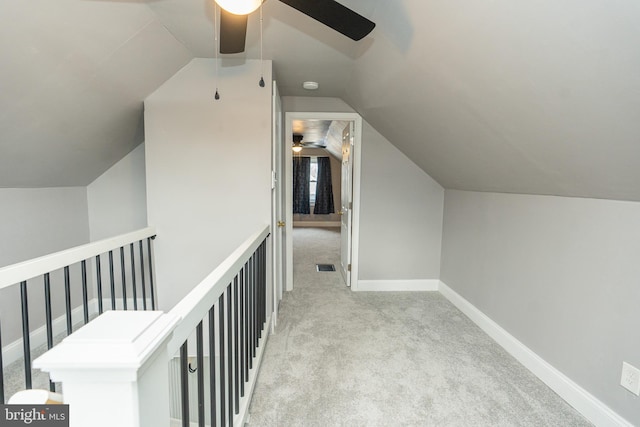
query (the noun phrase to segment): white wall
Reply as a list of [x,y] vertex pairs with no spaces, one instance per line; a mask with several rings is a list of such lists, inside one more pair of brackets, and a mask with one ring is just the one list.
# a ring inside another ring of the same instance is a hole
[[[242,242],[260,228],[270,223],[271,169],[271,86],[259,87],[261,61],[247,60],[241,66],[222,62],[217,81],[221,99],[215,100],[215,60],[196,58],[145,100],[146,167],[148,223],[157,227],[155,247],[159,301],[161,309],[169,309],[196,285]],[[264,81],[271,82],[271,61],[265,61]]]
[[444,189],[367,123],[364,120],[362,148],[359,279],[364,280],[412,280],[439,279]]
[[[68,188],[0,189],[0,267],[45,255],[89,242],[89,229],[87,215],[87,196],[85,187],[66,187]],[[2,339],[5,346],[21,336],[19,319],[21,315],[19,285],[0,290],[0,313],[3,322]],[[30,324],[33,330],[44,323],[44,301],[41,280],[29,281]],[[53,308],[54,316],[58,315],[65,309],[60,270],[52,275],[52,288],[54,288]],[[73,292],[78,296],[80,279],[75,268],[71,270]],[[76,299],[73,306],[77,305]]]
[[134,149],[130,153],[87,186],[88,216],[91,242],[142,228],[147,225],[145,168],[145,151],[144,143]]
[[0,189],[0,259],[0,266],[4,266],[54,252],[88,242],[89,238],[89,229],[87,215],[87,196],[85,187],[66,187],[64,188],[48,188]]
[[640,426],[640,399],[619,386],[622,360],[640,368],[640,330],[638,321],[640,298],[640,203],[559,197],[467,192],[446,190],[442,263],[442,281],[470,302],[545,360],[632,423]]
[[[444,189],[367,123],[363,120],[361,181],[360,231],[359,250],[359,280],[376,281],[435,280],[439,278],[442,229],[442,220]],[[287,112],[355,112],[345,102],[337,98],[283,97],[283,110]]]

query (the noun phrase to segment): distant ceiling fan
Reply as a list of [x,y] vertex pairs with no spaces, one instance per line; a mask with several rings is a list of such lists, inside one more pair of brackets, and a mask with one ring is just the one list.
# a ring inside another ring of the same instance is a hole
[[304,137],[302,134],[293,134],[293,141],[292,150],[297,153],[301,151],[304,148],[326,148],[326,144],[322,141],[313,142],[309,141],[303,141]]
[[[333,0],[279,0],[290,6],[346,36],[356,41],[361,39],[371,32],[375,26],[373,22]],[[222,9],[220,15],[220,53],[225,54],[239,53],[245,51],[245,45],[248,14],[256,10],[266,0],[214,0]]]

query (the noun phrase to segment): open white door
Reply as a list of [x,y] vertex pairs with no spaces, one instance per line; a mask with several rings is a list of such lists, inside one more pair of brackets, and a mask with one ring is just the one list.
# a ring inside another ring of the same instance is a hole
[[[346,162],[342,169],[342,196],[347,198],[341,199],[341,210],[343,214],[341,220],[341,273],[344,277],[344,282],[354,290],[358,288],[358,268],[359,216],[360,154],[362,127],[362,119],[357,113],[303,112],[285,112],[284,116],[285,120],[285,133],[282,141],[281,156],[284,161],[283,168],[284,188],[281,193],[285,196],[283,206],[286,226],[283,235],[284,248],[282,264],[284,271],[285,291],[293,291],[293,243],[292,239],[293,209],[293,192],[292,155],[291,144],[293,133],[293,128],[292,124],[294,120],[337,120],[349,122],[344,135],[343,146],[346,150],[343,154],[343,158]],[[344,188],[349,189],[346,196]]]
[[284,225],[286,208],[283,154],[283,122],[281,101],[276,82],[273,80],[272,109],[272,203],[272,221],[273,279],[273,328],[277,323],[279,302],[282,298],[286,274],[285,237],[286,229]]
[[353,137],[354,131],[354,125],[351,121],[343,130],[342,141],[341,198],[341,209],[339,213],[341,216],[341,268],[340,270],[346,285],[351,287],[352,254],[351,250],[352,244],[353,197],[353,153],[354,141]]

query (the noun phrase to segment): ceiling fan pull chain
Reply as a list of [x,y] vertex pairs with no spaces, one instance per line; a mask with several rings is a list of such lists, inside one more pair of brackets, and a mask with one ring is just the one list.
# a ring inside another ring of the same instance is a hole
[[261,68],[261,76],[259,82],[259,86],[261,87],[265,87],[265,82],[263,77],[264,73],[263,50],[263,2],[261,2],[260,7],[260,54],[261,64],[260,62]]
[[218,68],[218,52],[219,48],[218,33],[217,17],[218,11],[218,4],[214,2],[214,42],[215,48],[214,46],[215,54],[215,90],[214,99],[219,101],[220,97],[218,91],[218,80],[219,75]]

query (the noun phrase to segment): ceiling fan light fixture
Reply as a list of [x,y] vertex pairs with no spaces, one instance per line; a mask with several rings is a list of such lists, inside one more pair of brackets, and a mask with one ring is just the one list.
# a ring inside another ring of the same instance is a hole
[[214,0],[220,7],[233,14],[240,15],[246,15],[251,13],[261,6],[262,0]]
[[298,153],[302,151],[303,147],[302,142],[303,138],[303,134],[294,134],[293,137],[293,143],[292,148],[293,152]]

